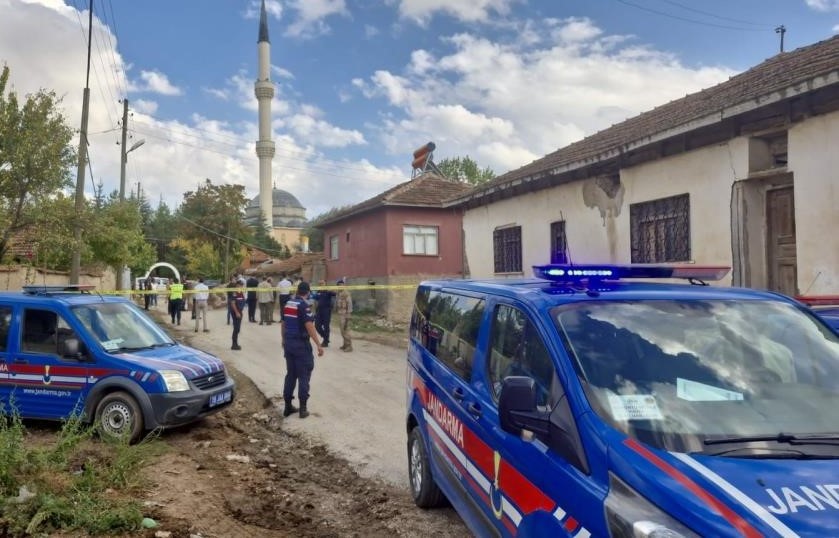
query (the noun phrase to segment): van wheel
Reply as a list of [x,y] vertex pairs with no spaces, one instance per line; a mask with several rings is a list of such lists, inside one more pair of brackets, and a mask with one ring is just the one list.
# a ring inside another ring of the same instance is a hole
[[96,409],[95,420],[97,428],[101,436],[116,439],[126,439],[130,442],[136,442],[143,430],[143,419],[140,407],[136,400],[128,392],[118,391],[109,394],[102,398]]
[[419,426],[412,429],[409,435],[408,442],[409,479],[412,495],[416,506],[423,508],[432,508],[442,506],[445,501],[445,497],[435,482],[431,474],[430,464],[424,441]]

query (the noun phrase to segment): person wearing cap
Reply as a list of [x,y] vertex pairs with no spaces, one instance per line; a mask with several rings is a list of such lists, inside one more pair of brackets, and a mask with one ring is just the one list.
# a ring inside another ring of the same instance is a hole
[[[297,293],[285,303],[283,313],[282,334],[283,338],[282,342],[287,371],[284,381],[283,394],[285,405],[283,416],[287,417],[298,411],[300,419],[308,417],[307,403],[309,398],[309,388],[311,376],[314,366],[314,356],[312,346],[312,340],[316,344],[318,357],[323,355],[323,349],[314,325],[314,320],[308,300],[310,292],[310,286],[306,281],[301,281],[297,288]],[[298,389],[299,403],[299,408],[293,406],[295,385]]]
[[[353,309],[352,297],[347,289],[343,288],[337,294],[336,309],[339,316],[341,333],[343,344],[340,349],[346,352],[352,352],[352,342],[349,327],[349,323]],[[339,286],[343,286],[346,280],[342,278],[335,283]]]

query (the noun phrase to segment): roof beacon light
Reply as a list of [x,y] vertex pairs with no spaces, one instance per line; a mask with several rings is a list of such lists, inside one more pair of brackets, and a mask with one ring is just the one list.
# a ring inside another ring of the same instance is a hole
[[558,282],[571,282],[583,280],[615,280],[625,278],[677,278],[713,281],[721,280],[729,271],[731,267],[721,266],[669,265],[631,264],[627,265],[583,265],[552,264],[533,266],[534,276],[540,278]]

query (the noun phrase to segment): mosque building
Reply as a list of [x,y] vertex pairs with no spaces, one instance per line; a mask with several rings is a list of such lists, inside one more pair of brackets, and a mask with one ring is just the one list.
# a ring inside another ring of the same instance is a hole
[[261,222],[269,231],[272,237],[293,252],[297,250],[308,251],[308,238],[302,234],[306,223],[305,209],[294,195],[287,191],[276,188],[272,178],[272,164],[276,146],[272,139],[271,116],[271,102],[274,96],[274,86],[270,78],[270,47],[265,0],[262,0],[260,14],[258,48],[258,76],[253,90],[258,101],[259,138],[256,144],[256,151],[259,161],[259,195],[251,200],[246,207],[245,223],[257,226]]

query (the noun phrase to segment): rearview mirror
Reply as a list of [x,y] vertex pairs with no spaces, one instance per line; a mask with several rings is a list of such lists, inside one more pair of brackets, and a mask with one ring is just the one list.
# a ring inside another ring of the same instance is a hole
[[499,400],[499,416],[501,428],[505,431],[519,436],[523,429],[546,436],[549,431],[549,420],[547,414],[537,411],[535,382],[531,377],[519,376],[510,376],[503,379]]

